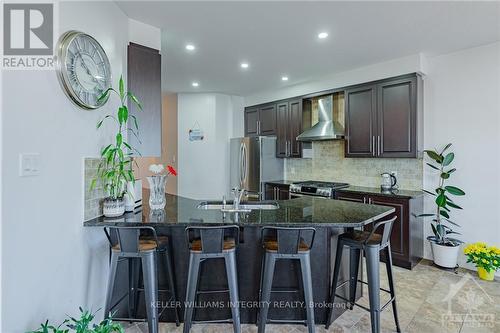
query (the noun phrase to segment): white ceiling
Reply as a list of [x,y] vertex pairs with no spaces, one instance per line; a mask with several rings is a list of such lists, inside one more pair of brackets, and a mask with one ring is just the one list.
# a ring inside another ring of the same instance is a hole
[[[421,52],[432,56],[500,40],[500,2],[314,2],[310,1],[290,2],[211,2],[126,1],[117,4],[131,18],[162,28],[167,47],[162,53],[167,62],[166,85],[163,89],[174,92],[219,92],[246,96],[253,93],[295,84],[322,76]],[[187,42],[195,44],[197,49],[191,53],[184,49]],[[329,37],[324,40],[318,40],[317,33],[327,30]],[[250,65],[249,70],[241,70],[239,63],[246,60]],[[282,82],[280,77],[286,73],[290,81]],[[191,86],[193,81],[200,82],[198,89]]]

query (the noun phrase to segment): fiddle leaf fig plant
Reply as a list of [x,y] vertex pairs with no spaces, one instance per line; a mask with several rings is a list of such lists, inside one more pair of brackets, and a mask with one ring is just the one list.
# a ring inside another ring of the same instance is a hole
[[424,151],[432,161],[431,163],[425,163],[431,168],[437,171],[439,177],[438,186],[432,191],[422,190],[427,194],[433,197],[436,206],[434,213],[419,214],[418,217],[432,217],[431,225],[434,236],[429,236],[427,239],[440,245],[451,246],[457,246],[463,242],[455,238],[449,237],[449,235],[456,234],[460,234],[452,229],[450,226],[460,227],[459,225],[451,220],[451,214],[453,209],[463,209],[451,197],[464,196],[465,192],[461,189],[455,186],[447,185],[447,183],[456,169],[451,167],[453,161],[455,156],[453,152],[447,152],[452,145],[450,142],[439,152],[435,150],[426,150]]
[[[98,101],[106,100],[111,93],[119,97],[120,103],[116,114],[109,114],[97,123],[97,129],[101,128],[102,124],[106,121],[113,120],[117,126],[117,131],[115,135],[115,140],[101,150],[101,160],[99,164],[96,178],[92,180],[91,189],[95,188],[97,180],[101,180],[105,191],[111,199],[122,199],[126,191],[126,184],[129,180],[134,183],[135,179],[132,168],[132,159],[133,151],[140,155],[139,151],[130,145],[126,140],[128,134],[134,135],[140,143],[138,121],[134,115],[130,115],[127,105],[128,100],[132,101],[141,111],[142,106],[139,100],[129,91],[125,91],[123,78],[120,77],[118,91],[111,87],[104,91],[98,99]],[[132,123],[132,127],[128,125]]]

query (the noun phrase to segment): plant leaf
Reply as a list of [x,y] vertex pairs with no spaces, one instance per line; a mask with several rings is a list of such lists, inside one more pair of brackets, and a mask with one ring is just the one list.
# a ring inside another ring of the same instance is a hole
[[135,115],[131,115],[129,116],[133,119],[135,128],[138,132],[139,131],[137,119]]
[[453,168],[447,171],[445,172],[449,174],[450,174],[456,171],[456,168]]
[[134,102],[141,111],[143,110],[142,106],[140,102],[135,95],[134,96],[131,92],[127,92],[127,96]]
[[431,150],[424,150],[425,153],[431,158],[440,164],[442,163],[443,159],[443,157],[436,152]]
[[454,203],[447,200],[447,205],[453,208],[458,209],[463,209],[463,208],[455,204]]
[[106,89],[97,99],[98,104],[99,103],[108,97],[109,92],[113,90],[113,88],[109,87],[111,88]]
[[442,173],[441,173],[440,177],[443,179],[448,179],[450,176],[448,173],[444,172]]
[[123,78],[124,77],[120,76],[119,83],[119,88],[120,98],[123,99],[124,95],[124,83]]
[[436,194],[424,189],[422,191],[433,196],[436,196]]
[[453,186],[445,186],[445,190],[449,192],[450,194],[458,196],[462,196],[465,195],[465,192],[461,189],[457,187]]
[[446,218],[449,218],[450,217],[448,213],[446,211],[442,210],[440,210],[440,215]]
[[105,156],[107,152],[112,146],[112,144],[110,144],[104,148],[101,154],[101,157]]
[[424,213],[426,214],[422,214],[414,215],[417,217],[426,217],[435,216],[435,214],[429,213]]
[[448,166],[454,159],[454,153],[452,152],[450,153],[449,153],[444,157],[443,162],[443,166]]
[[121,146],[122,142],[122,134],[120,133],[119,132],[116,136],[116,146],[119,147]]
[[438,236],[436,228],[433,223],[432,225],[431,223],[431,227],[433,232],[435,236]]
[[436,204],[440,207],[444,207],[446,204],[446,200],[445,195],[441,193],[441,194],[438,195],[435,200]]
[[441,153],[441,155],[449,148],[452,146],[452,143],[448,143],[443,149]]
[[460,227],[460,225],[452,221],[447,218],[445,218],[446,221],[451,224],[455,226]]
[[123,111],[123,116],[122,114],[123,119],[123,123],[126,123],[128,120],[128,110],[127,106],[123,105],[122,107]]
[[427,165],[436,170],[441,170],[439,168],[429,163],[426,163]]

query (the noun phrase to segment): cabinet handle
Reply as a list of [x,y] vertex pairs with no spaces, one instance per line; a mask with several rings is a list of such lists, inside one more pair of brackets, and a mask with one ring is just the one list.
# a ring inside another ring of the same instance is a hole
[[290,141],[287,140],[286,142],[287,152],[287,156],[290,157],[291,152],[290,145]]
[[372,156],[375,156],[376,153],[375,148],[375,136],[372,136]]
[[366,197],[363,197],[363,204],[366,204]]
[[278,196],[277,191],[278,191],[277,187],[274,187],[274,200],[278,200]]
[[379,134],[377,137],[377,155],[380,156],[381,154],[381,140]]
[[261,132],[260,129],[260,121],[257,121],[257,133],[259,136]]

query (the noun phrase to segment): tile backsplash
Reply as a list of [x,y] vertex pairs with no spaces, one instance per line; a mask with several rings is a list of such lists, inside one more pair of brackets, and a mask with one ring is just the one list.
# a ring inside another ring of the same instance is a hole
[[381,180],[380,173],[385,172],[396,171],[398,180],[399,188],[409,190],[421,190],[423,185],[423,163],[422,159],[409,158],[344,158],[344,141],[317,141],[312,143],[313,155],[312,159],[286,159],[285,164],[285,178],[288,180],[313,180],[346,182],[352,185],[372,187],[379,187]]
[[98,217],[103,214],[102,205],[103,199],[105,195],[102,187],[99,181],[93,190],[90,190],[91,182],[96,176],[100,159],[101,158],[84,158],[84,221]]

